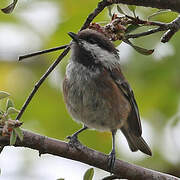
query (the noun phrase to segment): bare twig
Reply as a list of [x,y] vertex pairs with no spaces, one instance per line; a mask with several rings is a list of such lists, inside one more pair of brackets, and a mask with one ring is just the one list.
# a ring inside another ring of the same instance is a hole
[[144,36],[145,36],[156,33],[162,31],[166,31],[167,29],[167,32],[162,36],[161,41],[162,42],[164,43],[169,41],[174,34],[180,29],[180,17],[179,15],[176,19],[169,23],[165,23],[157,22],[148,21],[140,20],[138,17],[137,19],[133,17],[129,16],[127,16],[128,18],[133,20],[134,22],[134,23],[153,26],[160,26],[154,29],[149,30],[145,32],[140,33],[132,34],[125,35],[126,40],[127,39],[132,38],[138,38]]
[[112,4],[109,2],[107,1],[109,0],[101,0],[103,1],[99,2],[97,8],[91,13],[89,15],[81,28],[80,31],[87,28],[92,21],[99,13],[103,11],[104,8]]
[[65,45],[57,47],[44,50],[33,53],[28,54],[21,56],[19,56],[19,61],[23,60],[23,59],[35,56],[47,53],[52,52],[63,49],[64,49],[69,45]]
[[[17,140],[16,144],[13,146],[27,147],[32,149],[37,150],[42,154],[46,153],[66,158],[82,162],[96,167],[102,169],[106,171],[108,171],[108,158],[109,156],[81,145],[77,148],[74,148],[67,143],[54,139],[39,135],[29,131],[23,130],[23,132],[24,136],[23,141]],[[113,172],[115,175],[124,179],[135,180],[178,180],[179,178],[163,173],[148,169],[135,165],[120,160],[116,160]],[[1,135],[0,140],[0,145],[6,146],[9,145],[9,137],[6,136],[2,137]]]
[[48,76],[54,69],[65,56],[66,56],[70,49],[69,45],[60,55],[54,63],[50,66],[46,72],[35,85],[33,90],[32,91],[23,105],[19,113],[16,118],[16,120],[19,120],[24,112],[26,108],[37,91],[41,85]]
[[164,31],[164,29],[160,27],[154,29],[152,29],[145,32],[140,33],[132,34],[125,35],[126,40],[127,39],[134,38],[138,38],[144,36],[150,35],[160,31]]
[[146,26],[146,25],[149,26],[158,26],[163,28],[167,28],[167,24],[161,22],[149,21],[140,19],[137,15],[137,17],[134,17],[127,15],[124,16],[127,17],[127,18],[132,20],[132,23],[137,24],[142,24]]

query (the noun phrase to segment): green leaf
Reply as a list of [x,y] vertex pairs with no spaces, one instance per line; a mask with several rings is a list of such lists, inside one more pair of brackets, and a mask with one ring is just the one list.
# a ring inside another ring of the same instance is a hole
[[14,107],[14,104],[12,100],[8,99],[6,105],[6,112],[10,107]]
[[2,9],[1,8],[2,12],[4,12],[6,14],[7,14],[11,13],[14,9],[18,1],[19,0],[14,0],[13,3],[12,3],[8,6]]
[[10,146],[15,144],[17,137],[17,136],[14,129],[13,129],[10,136]]
[[111,5],[106,8],[108,8],[109,16],[112,17],[113,16],[112,11],[114,5]]
[[151,55],[154,51],[154,49],[150,49],[150,50],[140,47],[134,45],[133,48],[138,52],[141,54],[146,55]]
[[136,24],[132,24],[128,26],[126,30],[126,34],[127,34],[135,30],[140,27],[142,27],[140,25]]
[[13,107],[9,107],[7,111],[8,116],[9,115],[12,114],[19,113],[19,110],[18,110]]
[[116,46],[115,47],[119,46],[122,42],[122,40],[118,40],[112,43]]
[[91,168],[87,170],[84,175],[83,180],[92,180],[94,174],[94,170],[95,169]]
[[150,16],[149,15],[147,19],[149,20],[158,15],[166,13],[172,11],[168,9],[166,10],[162,9],[160,10],[159,10],[151,15]]
[[149,50],[138,46],[134,45],[128,40],[124,40],[124,42],[125,42],[135,49],[135,50],[141,54],[146,55],[151,55],[154,51],[154,49]]
[[129,10],[133,12],[134,16],[136,17],[135,13],[136,7],[135,5],[128,5]]
[[10,96],[10,94],[6,92],[2,91],[0,91],[0,99],[6,98],[6,97]]
[[126,15],[120,7],[121,6],[117,5],[117,11],[122,14]]
[[128,5],[128,8],[131,9],[129,10],[134,12],[136,8],[136,6],[134,5]]
[[14,128],[16,134],[22,142],[23,140],[23,131],[18,127],[16,128]]

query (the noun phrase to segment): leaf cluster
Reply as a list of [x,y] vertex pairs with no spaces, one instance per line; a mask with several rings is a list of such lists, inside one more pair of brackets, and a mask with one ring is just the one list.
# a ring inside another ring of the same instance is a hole
[[[0,109],[0,125],[2,129],[2,136],[5,136],[10,135],[10,145],[14,145],[18,136],[21,141],[23,140],[23,134],[21,128],[20,130],[20,126],[23,124],[21,122],[14,120],[11,119],[11,115],[14,114],[19,113],[19,109],[18,111],[14,106],[14,104],[12,100],[8,98],[6,102],[6,106],[5,110]],[[2,91],[0,91],[0,100],[1,100],[10,96],[10,94],[6,92]]]

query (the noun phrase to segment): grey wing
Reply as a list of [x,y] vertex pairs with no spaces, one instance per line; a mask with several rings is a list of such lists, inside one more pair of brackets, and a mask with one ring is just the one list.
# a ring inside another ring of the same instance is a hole
[[119,86],[120,88],[129,100],[132,108],[131,112],[127,120],[128,124],[130,128],[133,132],[135,135],[140,136],[141,136],[142,132],[142,128],[141,125],[139,112],[137,104],[135,99],[134,94],[131,88],[127,82],[122,82]]
[[127,122],[130,130],[137,136],[141,136],[142,132],[142,128],[141,125],[139,112],[138,108],[134,95],[133,91],[129,85],[128,82],[125,81],[124,77],[120,71],[114,71],[116,72],[112,72],[112,76],[118,86],[125,96],[129,101],[131,105],[132,109],[128,117]]

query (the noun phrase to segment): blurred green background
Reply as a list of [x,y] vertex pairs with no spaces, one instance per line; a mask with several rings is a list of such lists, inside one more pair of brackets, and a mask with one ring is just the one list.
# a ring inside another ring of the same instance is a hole
[[[152,148],[153,156],[149,157],[145,156],[141,152],[133,153],[129,151],[125,138],[120,134],[117,135],[117,144],[118,158],[150,168],[180,176],[180,124],[179,120],[180,80],[180,62],[179,58],[180,52],[178,50],[180,43],[180,32],[176,34],[169,43],[164,44],[160,43],[161,32],[153,35],[134,40],[134,44],[150,49],[155,48],[154,54],[150,56],[146,56],[139,54],[127,45],[122,43],[119,47],[123,71],[130,83],[134,91],[137,101],[142,119],[143,131],[143,135]],[[97,5],[98,0],[67,0],[53,0],[49,1],[37,0],[22,1],[18,2],[17,6],[12,14],[8,15],[0,12],[0,90],[6,91],[10,93],[15,103],[16,108],[20,109],[23,103],[36,83],[50,65],[58,56],[60,52],[51,53],[27,59],[22,62],[18,62],[18,56],[28,53],[67,44],[70,40],[67,34],[68,31],[76,32],[79,30],[88,15]],[[22,118],[24,128],[43,134],[47,136],[63,140],[82,126],[73,121],[66,110],[62,94],[62,82],[69,54],[56,68],[41,87],[31,102]],[[111,134],[107,132],[100,132],[88,130],[79,136],[81,142],[89,147],[108,154],[111,149]],[[20,152],[24,169],[14,171],[9,178],[15,179],[15,177],[22,178],[29,176],[30,164],[35,164],[37,160],[33,160],[32,155],[26,155],[34,152],[29,150],[25,153]],[[157,16],[152,19],[164,22],[169,22],[176,18],[177,14],[172,12],[168,12]],[[140,17],[145,19],[150,15],[158,10],[149,8],[137,7],[136,12]],[[109,21],[108,12],[106,8],[93,22]],[[7,180],[8,170],[4,169],[2,175]],[[103,172],[97,171],[95,179],[100,176],[104,176]],[[0,6],[2,8],[9,4],[4,0]],[[3,161],[0,161],[0,168],[3,169]],[[61,171],[58,171],[58,177],[61,177]],[[50,176],[43,179],[54,179]],[[82,167],[78,163],[73,165]],[[35,177],[38,179],[38,172]],[[123,6],[125,12],[127,8]],[[12,150],[7,149],[8,152]]]

